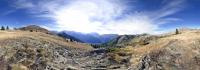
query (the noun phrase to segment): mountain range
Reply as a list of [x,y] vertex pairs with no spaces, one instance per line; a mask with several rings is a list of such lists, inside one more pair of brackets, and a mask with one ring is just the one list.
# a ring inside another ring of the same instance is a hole
[[79,42],[89,43],[94,44],[100,44],[105,43],[119,36],[116,34],[105,34],[101,35],[97,33],[86,33],[88,34],[84,33],[77,32],[71,31],[61,31],[63,32],[58,32],[58,34],[64,37],[69,38],[69,36],[74,39],[78,41]]
[[[45,29],[38,26],[26,26],[28,27],[23,27],[16,30],[0,30],[0,70],[200,70],[200,38],[199,33],[200,35],[200,29],[177,29],[173,32],[165,33],[167,34],[153,35],[148,34],[126,35],[120,35],[113,39],[99,46],[104,45],[104,47],[100,47],[94,48],[92,45],[94,44],[80,42],[74,35],[69,35],[65,32],[62,33],[65,33],[60,35],[55,32],[49,31]],[[92,37],[99,37],[99,35],[95,33],[91,33]],[[105,38],[110,37],[106,35]],[[71,33],[77,33],[76,31]],[[82,35],[88,35],[87,33]]]

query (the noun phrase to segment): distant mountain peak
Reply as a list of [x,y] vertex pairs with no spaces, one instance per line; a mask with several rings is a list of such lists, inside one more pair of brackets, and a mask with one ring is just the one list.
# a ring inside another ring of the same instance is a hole
[[34,32],[39,32],[48,33],[52,33],[46,29],[36,25],[30,25],[23,27],[19,28],[19,30],[27,31]]
[[59,33],[63,33],[63,32],[68,35],[72,36],[77,39],[83,41],[81,42],[96,44],[104,43],[109,41],[117,37],[119,35],[115,34],[109,34],[101,35],[95,32],[89,33],[84,34],[86,33],[84,33],[72,31],[63,31]]

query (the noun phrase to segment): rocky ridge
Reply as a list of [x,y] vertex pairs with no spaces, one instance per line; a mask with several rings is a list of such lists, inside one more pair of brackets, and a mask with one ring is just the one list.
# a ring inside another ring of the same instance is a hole
[[200,30],[181,30],[178,34],[173,33],[162,35],[151,35],[123,36],[116,39],[117,44],[113,43],[112,47],[104,48],[100,48],[94,49],[88,44],[76,42],[67,41],[59,36],[47,34],[42,32],[17,31],[0,31],[0,70],[199,70],[200,64],[200,38],[199,33],[200,35]]

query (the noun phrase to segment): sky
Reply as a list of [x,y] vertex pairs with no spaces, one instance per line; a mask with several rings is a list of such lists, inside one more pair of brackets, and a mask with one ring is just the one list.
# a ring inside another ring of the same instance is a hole
[[173,30],[177,28],[200,28],[200,0],[0,0],[0,26],[20,27],[30,25],[38,25],[47,29],[57,31],[73,31],[85,33],[90,33],[95,32],[101,34],[134,34],[149,33],[154,34],[166,32]]

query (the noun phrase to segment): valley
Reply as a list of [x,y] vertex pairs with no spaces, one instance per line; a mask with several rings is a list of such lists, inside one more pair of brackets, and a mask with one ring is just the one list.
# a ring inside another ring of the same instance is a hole
[[200,0],[0,0],[0,70],[200,70],[200,23]]
[[135,35],[121,35],[114,39],[106,43],[101,44],[105,46],[98,48],[94,48],[91,44],[78,42],[74,40],[69,40],[59,36],[60,35],[53,34],[49,32],[46,33],[36,29],[36,31],[24,30],[8,30],[0,31],[0,62],[1,62],[0,66],[0,70],[9,70],[7,69],[16,70],[161,70],[198,70],[200,65],[199,63],[200,57],[200,38],[199,33],[200,35],[200,30],[194,29],[180,29],[178,34],[174,32],[158,35],[151,35],[147,34]]

